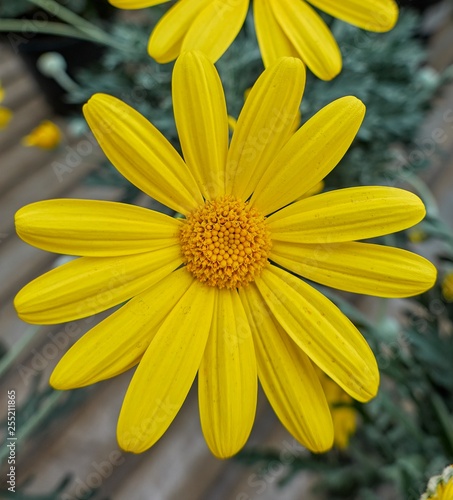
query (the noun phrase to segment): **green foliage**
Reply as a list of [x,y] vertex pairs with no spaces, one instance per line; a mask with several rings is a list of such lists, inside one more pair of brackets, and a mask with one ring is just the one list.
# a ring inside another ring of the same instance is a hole
[[401,14],[398,24],[394,30],[384,34],[370,33],[338,21],[334,21],[333,32],[343,52],[343,71],[333,82],[323,82],[308,74],[307,87],[302,106],[303,116],[307,119],[328,103],[342,96],[352,94],[358,97],[366,104],[367,110],[365,119],[353,146],[340,164],[328,179],[328,183],[333,186],[343,186],[391,183],[396,182],[403,177],[428,166],[430,158],[418,154],[413,162],[406,158],[408,151],[419,149],[415,141],[419,127],[443,79],[430,68],[425,66],[426,52],[420,40],[414,37],[419,27],[419,17],[411,11],[406,11]]
[[[0,18],[11,18],[32,16],[37,9],[27,0],[22,0],[6,1],[6,0],[0,3]],[[96,17],[100,10],[100,6],[104,11],[106,8],[106,2],[101,2],[98,0],[94,2],[87,0],[56,0],[57,3],[65,7],[78,14],[88,17]]]
[[[308,72],[306,89],[301,107],[303,123],[328,103],[342,96],[354,94],[367,105],[367,114],[355,142],[340,164],[326,180],[328,188],[373,184],[394,184],[429,165],[435,155],[425,153],[416,141],[416,134],[435,94],[443,81],[442,77],[425,65],[426,53],[421,41],[414,36],[419,26],[419,18],[412,11],[401,12],[399,23],[392,32],[381,34],[366,32],[340,21],[331,22],[332,28],[343,54],[343,72],[331,82],[323,82]],[[121,98],[140,111],[178,148],[178,139],[174,123],[171,96],[171,76],[173,64],[159,65],[146,54],[146,45],[150,30],[162,13],[156,7],[139,23],[116,22],[113,33],[116,39],[127,40],[131,49],[128,53],[109,48],[100,62],[79,72],[77,76],[80,88],[68,97],[73,102],[84,103],[94,92],[106,92]],[[253,85],[263,69],[260,52],[257,45],[251,14],[239,36],[217,64],[226,95],[229,115],[237,117],[244,103],[244,92]]]

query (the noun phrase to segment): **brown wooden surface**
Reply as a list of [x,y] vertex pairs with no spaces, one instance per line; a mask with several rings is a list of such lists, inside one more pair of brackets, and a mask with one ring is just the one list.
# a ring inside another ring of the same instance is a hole
[[[139,456],[119,452],[115,439],[116,420],[131,373],[127,373],[115,379],[98,384],[87,391],[85,402],[67,415],[54,421],[52,425],[19,449],[18,480],[33,476],[27,491],[37,494],[48,492],[69,472],[73,474],[76,483],[68,491],[74,497],[81,486],[95,477],[97,466],[105,467],[100,498],[108,497],[117,500],[309,500],[320,497],[308,493],[311,479],[301,474],[283,490],[276,486],[282,471],[279,462],[260,481],[254,467],[246,467],[233,461],[219,461],[210,454],[204,442],[200,429],[195,386],[191,391],[181,411],[163,438],[149,451]],[[67,133],[63,149],[47,152],[21,146],[20,139],[42,120],[52,118],[52,112],[17,57],[0,45],[0,78],[6,90],[5,106],[11,107],[15,114],[10,126],[0,133],[0,324],[2,341],[9,348],[27,336],[31,336],[28,355],[18,359],[18,364],[0,383],[2,398],[8,388],[15,387],[20,402],[29,396],[31,384],[20,369],[25,366],[42,373],[44,382],[67,347],[55,351],[51,335],[65,335],[64,325],[37,328],[27,325],[18,319],[12,305],[12,298],[22,285],[49,269],[55,261],[56,256],[33,248],[20,241],[14,233],[13,213],[23,205],[37,200],[58,197],[117,199],[119,194],[115,189],[84,185],[82,180],[96,166],[101,155],[96,151],[60,183],[52,168],[52,162],[61,161],[65,154],[65,146],[77,145],[77,140]],[[446,109],[453,109],[453,86],[449,85],[440,97],[421,134],[425,138],[436,128],[442,128],[446,132],[445,156],[425,178],[431,185],[440,202],[441,215],[453,225],[453,124],[446,123],[443,117]],[[249,445],[274,446],[291,450],[300,449],[279,423],[261,393],[257,417]],[[453,62],[451,38],[452,25],[444,22],[432,42],[432,58],[438,70]],[[94,325],[83,320],[79,322],[82,332]],[[37,370],[38,356],[45,356],[43,366]],[[66,335],[68,343],[77,340]]]

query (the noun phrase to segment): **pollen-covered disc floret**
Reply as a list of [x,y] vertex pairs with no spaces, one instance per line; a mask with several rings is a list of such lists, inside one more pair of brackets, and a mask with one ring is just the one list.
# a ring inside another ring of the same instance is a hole
[[256,209],[252,208],[246,203],[228,195],[216,200],[207,202],[188,216],[180,235],[183,253],[187,269],[199,280],[207,285],[222,288],[238,288],[247,284],[259,276],[262,269],[266,264],[271,246],[270,234],[266,226],[265,219]]

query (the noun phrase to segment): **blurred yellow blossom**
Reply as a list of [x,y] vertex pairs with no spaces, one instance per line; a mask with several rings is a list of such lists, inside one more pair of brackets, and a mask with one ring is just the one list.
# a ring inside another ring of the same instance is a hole
[[447,302],[453,302],[453,272],[449,272],[444,278],[442,284],[442,292],[443,296]]
[[4,129],[9,123],[12,117],[12,111],[7,108],[0,106],[0,130]]
[[[0,106],[0,130],[4,129],[9,123],[12,117],[12,111],[6,107]],[[0,103],[4,100],[5,94],[4,88],[3,87],[0,81]]]
[[348,447],[350,437],[355,433],[357,424],[357,417],[356,410],[352,407],[353,399],[336,383],[322,371],[318,369],[318,373],[329,407],[330,407],[334,430],[334,446],[342,450]]
[[61,132],[58,126],[54,123],[48,120],[45,120],[28,134],[28,135],[23,138],[22,143],[25,146],[30,147],[32,146],[44,149],[54,149],[61,143]]
[[410,242],[415,244],[418,243],[422,242],[426,240],[428,236],[427,235],[423,230],[419,229],[414,229],[409,232],[409,238]]

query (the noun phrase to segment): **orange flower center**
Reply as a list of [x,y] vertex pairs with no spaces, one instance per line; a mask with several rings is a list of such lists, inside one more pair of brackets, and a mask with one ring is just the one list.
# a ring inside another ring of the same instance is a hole
[[245,202],[238,200],[231,196],[226,196],[215,200],[207,202],[188,216],[183,226],[180,234],[183,255],[185,260],[187,269],[200,281],[210,286],[221,288],[238,288],[246,285],[258,277],[262,269],[266,265],[271,246],[270,234],[265,223],[265,217]]

